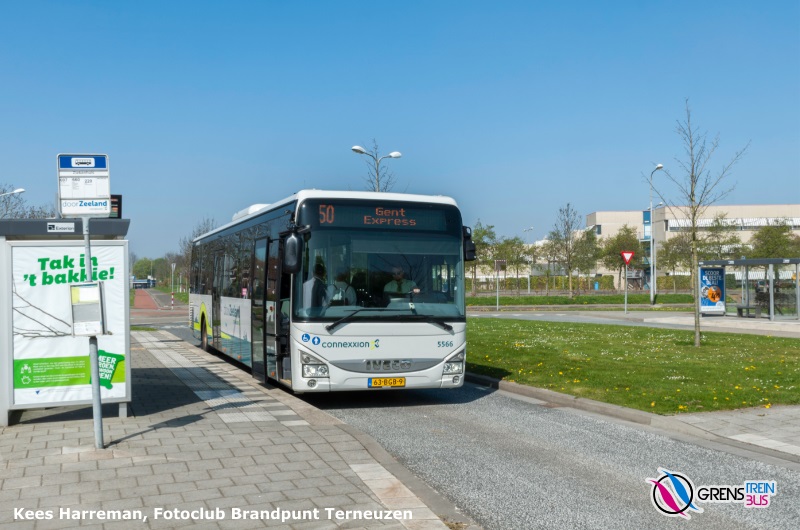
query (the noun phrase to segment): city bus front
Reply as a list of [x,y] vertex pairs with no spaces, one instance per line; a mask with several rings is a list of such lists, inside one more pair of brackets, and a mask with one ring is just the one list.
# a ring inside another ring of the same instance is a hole
[[295,218],[302,252],[298,272],[293,275],[289,340],[292,388],[297,392],[413,388],[455,388],[463,385],[466,357],[466,328],[464,276],[465,249],[472,245],[467,228],[462,227],[460,213],[452,199],[441,199],[437,202],[320,199],[306,201],[298,205]]

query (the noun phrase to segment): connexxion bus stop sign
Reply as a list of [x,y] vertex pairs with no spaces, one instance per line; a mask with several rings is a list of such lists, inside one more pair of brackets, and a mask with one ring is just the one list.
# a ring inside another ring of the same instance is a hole
[[61,217],[109,217],[111,210],[111,206],[108,159],[107,155],[89,155],[59,154],[57,158],[58,190],[58,207]]

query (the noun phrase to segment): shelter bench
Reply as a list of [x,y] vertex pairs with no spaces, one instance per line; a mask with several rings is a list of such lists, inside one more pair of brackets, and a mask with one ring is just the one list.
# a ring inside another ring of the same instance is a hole
[[736,305],[737,313],[737,317],[750,317],[750,310],[754,311],[754,318],[760,318],[762,309],[761,306],[755,305],[756,306],[748,305]]

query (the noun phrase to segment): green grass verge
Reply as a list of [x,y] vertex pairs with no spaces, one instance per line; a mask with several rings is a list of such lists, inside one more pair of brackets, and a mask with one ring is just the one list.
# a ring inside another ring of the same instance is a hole
[[[174,294],[174,299],[176,303],[184,304],[188,304],[189,300],[189,292],[177,292],[177,290]],[[169,286],[157,286],[155,289],[162,292],[167,293],[171,292]]]
[[[611,295],[579,295],[572,298],[565,296],[500,296],[499,301],[501,306],[518,305],[571,305],[624,304],[625,298],[624,294],[615,294]],[[693,297],[688,294],[658,294],[656,300],[656,304],[693,304]],[[496,297],[474,297],[468,296],[465,303],[469,306],[494,306],[496,302]],[[628,304],[650,304],[649,294],[632,294],[628,293]]]
[[800,404],[800,339],[725,333],[703,333],[702,347],[694,348],[693,331],[624,326],[471,318],[467,329],[468,351],[467,368],[470,372],[659,414],[724,410],[757,406],[769,407],[778,404]]
[[131,326],[130,329],[132,331],[157,331],[158,329],[153,327],[143,326]]

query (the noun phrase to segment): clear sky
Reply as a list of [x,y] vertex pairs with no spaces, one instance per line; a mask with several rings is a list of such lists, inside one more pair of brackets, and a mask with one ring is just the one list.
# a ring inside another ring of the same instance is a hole
[[[193,1],[54,1],[4,2],[0,31],[0,182],[25,187],[28,203],[55,202],[57,153],[101,153],[109,155],[112,193],[123,194],[123,216],[131,219],[130,248],[140,257],[159,257],[177,246],[205,216],[226,223],[234,212],[254,203],[271,203],[303,188],[362,190],[367,168],[350,147],[378,142],[382,154],[398,150],[404,157],[387,161],[398,182],[393,191],[450,195],[460,203],[466,224],[492,224],[500,235],[540,239],[552,228],[558,209],[569,201],[582,216],[594,211],[647,209],[649,189],[646,178],[658,162],[678,173],[675,158],[684,155],[675,127],[688,96],[696,125],[721,139],[715,168],[750,141],[751,147],[728,181],[737,187],[723,204],[800,203],[800,1],[541,2],[427,1],[386,2],[300,1],[207,2]],[[671,199],[678,197],[657,173],[656,183]]]

